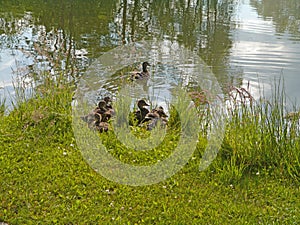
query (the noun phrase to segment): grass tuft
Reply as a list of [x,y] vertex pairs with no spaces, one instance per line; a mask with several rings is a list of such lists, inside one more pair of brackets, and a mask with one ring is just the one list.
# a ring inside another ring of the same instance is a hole
[[[124,186],[107,180],[92,170],[84,160],[76,144],[72,128],[72,112],[71,104],[75,86],[64,78],[63,73],[54,78],[48,74],[44,74],[43,81],[35,88],[32,96],[18,101],[13,110],[7,115],[0,113],[0,220],[12,224],[116,224],[233,224],[295,224],[299,223],[299,197],[299,121],[297,116],[287,117],[285,97],[282,89],[276,89],[272,99],[268,100],[263,99],[249,103],[249,96],[241,99],[231,97],[231,103],[236,107],[230,107],[225,136],[222,146],[216,159],[208,169],[200,173],[198,169],[201,156],[207,144],[208,114],[203,113],[203,108],[199,109],[202,132],[200,133],[196,151],[185,167],[172,177],[163,182],[151,186],[137,187]],[[115,157],[125,162],[138,165],[151,164],[164,159],[172,152],[178,141],[180,127],[179,116],[171,109],[167,134],[162,144],[150,151],[132,151],[121,144],[112,131],[100,134],[103,142]],[[146,138],[148,134],[138,135],[145,130],[138,128],[134,131],[139,138]],[[243,97],[247,93],[237,88]]]

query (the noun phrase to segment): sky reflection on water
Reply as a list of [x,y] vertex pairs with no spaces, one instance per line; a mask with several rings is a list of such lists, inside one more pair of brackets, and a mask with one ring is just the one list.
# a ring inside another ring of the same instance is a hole
[[[165,1],[152,6],[145,3],[142,8],[137,8],[136,1],[128,1],[127,11],[122,10],[122,4],[112,9],[106,6],[109,10],[98,12],[97,18],[104,23],[87,24],[80,27],[80,33],[72,32],[77,36],[73,37],[63,30],[49,27],[43,24],[38,24],[38,18],[35,22],[34,14],[27,12],[17,21],[16,33],[12,35],[8,33],[1,33],[0,56],[0,98],[9,98],[14,95],[12,82],[17,75],[29,73],[27,65],[33,65],[40,69],[53,70],[52,58],[44,60],[43,57],[57,55],[60,63],[58,69],[67,70],[65,55],[70,49],[74,54],[76,71],[84,71],[92,60],[100,56],[104,52],[120,45],[145,38],[160,38],[192,49],[199,54],[207,64],[211,67],[220,83],[224,87],[229,84],[233,84],[237,86],[250,84],[250,90],[256,99],[260,96],[259,88],[263,87],[265,96],[270,96],[274,80],[283,77],[285,82],[286,92],[292,101],[300,101],[299,89],[300,81],[299,77],[300,67],[300,15],[292,4],[298,4],[297,1],[292,1],[281,7],[288,7],[282,10],[286,13],[279,16],[276,10],[280,10],[279,3],[284,0],[278,0],[274,3],[267,0],[262,3],[256,0],[244,0],[225,7],[223,1],[219,1],[218,12],[203,6],[203,12],[197,12],[203,16],[203,20],[199,19],[195,13],[198,6],[196,1],[192,1],[190,6],[184,5],[185,12],[179,12],[174,4],[167,5],[176,10],[159,14],[157,7]],[[43,51],[35,45],[42,39],[50,48]],[[172,85],[172,77],[166,76],[167,81]],[[96,30],[97,26],[105,26],[100,32]],[[79,15],[78,21],[86,22]],[[165,88],[168,89],[168,82],[164,82]],[[2,26],[4,20],[0,15]],[[195,21],[189,22],[191,16]],[[232,13],[232,18],[226,15]],[[218,18],[223,15],[226,19]],[[224,9],[230,10],[224,13]],[[138,10],[142,10],[141,16]]]

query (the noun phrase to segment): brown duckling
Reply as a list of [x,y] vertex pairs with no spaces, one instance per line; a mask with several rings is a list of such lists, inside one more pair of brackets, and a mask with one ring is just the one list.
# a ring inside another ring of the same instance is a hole
[[109,124],[106,122],[100,122],[102,121],[102,117],[101,114],[95,113],[94,129],[100,132],[100,133],[105,132],[109,131],[108,130]]
[[96,122],[99,120],[101,120],[101,115],[96,113],[92,113],[88,114],[90,117],[90,119],[87,123],[89,128],[93,130],[95,130],[96,126]]
[[100,100],[98,103],[97,107],[95,108],[93,112],[95,113],[99,113],[100,115],[106,112],[107,111],[106,106],[106,102],[104,100]]
[[84,116],[79,117],[83,120],[83,121],[89,124],[93,122],[94,120],[94,113],[93,112],[88,114]]
[[107,97],[103,97],[105,98],[103,99],[106,103],[105,109],[107,109],[106,114],[111,114],[109,115],[113,116],[115,115],[115,111],[110,103],[112,102],[110,97],[109,96],[105,96]]
[[135,73],[131,75],[131,80],[135,80],[144,78],[149,77],[149,73],[147,69],[148,68],[146,67],[151,65],[147,62],[143,62],[142,65],[142,71],[140,72]]
[[102,118],[101,122],[107,122],[112,116],[113,114],[114,116],[114,111],[115,110],[106,108],[107,104],[106,101],[102,100],[100,100],[97,107],[96,107],[94,111],[95,115],[96,113],[100,114]]
[[145,120],[147,121],[151,121],[147,124],[147,130],[151,130],[155,128],[156,127],[158,122],[160,122],[162,127],[164,127],[166,126],[168,121],[167,121],[166,117],[168,117],[164,111],[163,107],[160,106],[152,110],[145,116]]
[[95,123],[98,122],[100,123],[102,121],[102,117],[101,114],[97,113],[94,114],[94,119]]
[[111,102],[112,102],[110,97],[108,96],[104,97],[103,99],[106,103],[106,108],[108,109],[112,109]]
[[148,113],[145,117],[146,119],[159,118],[165,118],[169,116],[164,112],[164,110],[162,106],[160,106],[156,108],[151,110],[152,111]]
[[152,131],[150,130],[154,129],[157,125],[159,121],[161,125],[161,128],[165,128],[167,124],[167,120],[164,118],[155,118],[151,120],[147,125],[147,130]]

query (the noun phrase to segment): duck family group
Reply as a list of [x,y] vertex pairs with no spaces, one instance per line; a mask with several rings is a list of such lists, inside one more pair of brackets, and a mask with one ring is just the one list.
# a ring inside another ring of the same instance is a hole
[[[164,111],[163,107],[160,106],[150,110],[145,107],[150,106],[144,99],[137,100],[138,109],[132,113],[132,120],[130,121],[130,125],[135,126],[135,125],[140,126],[145,125],[147,130],[151,130],[155,128],[159,124],[164,128],[167,124],[167,115]],[[100,100],[97,106],[91,112],[86,115],[81,117],[82,120],[87,123],[88,127],[93,130],[101,132],[107,132],[109,129],[109,122],[111,118],[116,114],[111,104],[111,98],[107,96]]]
[[145,100],[142,99],[137,102],[138,110],[135,111],[133,115],[134,119],[135,120],[137,125],[141,125],[145,123],[146,125],[147,130],[151,130],[153,129],[160,123],[161,126],[164,127],[167,125],[167,115],[164,111],[163,107],[160,106],[153,109],[151,111],[146,108],[145,107],[145,106],[149,106],[149,104],[147,104]]
[[[151,111],[146,108],[146,106],[149,106],[143,98],[137,101],[138,110],[132,113],[131,121],[129,121],[130,125],[136,125],[140,126],[146,123],[146,129],[151,130],[155,128],[159,123],[161,127],[165,127],[167,123],[167,117],[168,117],[164,111],[163,107],[160,106],[153,109]],[[105,132],[109,130],[109,120],[114,116],[115,112],[111,104],[111,97],[107,96],[100,100],[96,108],[86,115],[80,118],[87,123],[89,128],[101,132]],[[146,67],[151,65],[147,62],[142,62],[142,71],[131,74],[131,80],[134,81],[134,80],[147,78],[149,77],[149,73]]]
[[104,132],[108,131],[109,127],[109,123],[108,123],[111,118],[115,113],[115,112],[110,103],[111,103],[111,98],[107,96],[101,100],[99,102],[96,108],[86,115],[81,117],[82,120],[87,123],[89,128],[100,132]]
[[[159,106],[151,110],[151,111],[145,107],[150,105],[143,99],[137,100],[138,109],[134,112],[131,113],[129,124],[133,126],[136,125],[140,126],[145,124],[147,130],[151,130],[155,128],[159,123],[161,127],[165,127],[168,121],[167,119],[167,115],[164,111],[163,107]],[[101,132],[105,132],[109,130],[109,120],[116,114],[111,104],[111,97],[107,96],[100,100],[96,108],[92,110],[89,114],[81,117],[82,120],[87,123],[89,128]],[[131,80],[134,81],[134,80],[147,78],[149,77],[149,73],[146,67],[151,65],[147,62],[142,62],[142,71],[131,74]]]

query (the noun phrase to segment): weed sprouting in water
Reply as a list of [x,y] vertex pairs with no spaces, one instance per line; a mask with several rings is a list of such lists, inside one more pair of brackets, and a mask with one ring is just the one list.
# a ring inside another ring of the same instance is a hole
[[3,116],[6,110],[6,98],[0,98],[0,116]]
[[219,157],[214,166],[216,170],[222,170],[229,177],[221,176],[231,182],[232,180],[239,181],[243,175],[250,174],[254,174],[260,171],[266,171],[292,177],[299,180],[299,146],[300,142],[299,135],[299,118],[294,117],[290,120],[286,119],[287,112],[286,107],[287,103],[284,88],[280,89],[280,83],[278,83],[271,99],[260,98],[259,100],[255,101],[248,91],[244,89],[240,89],[235,87],[231,89],[237,92],[238,96],[229,92],[230,101],[229,108],[230,119],[228,121],[223,145],[219,153]]

